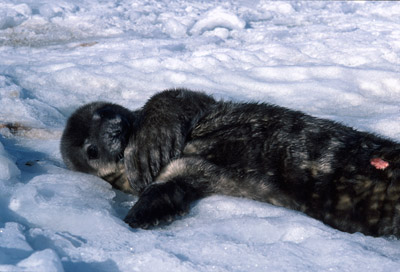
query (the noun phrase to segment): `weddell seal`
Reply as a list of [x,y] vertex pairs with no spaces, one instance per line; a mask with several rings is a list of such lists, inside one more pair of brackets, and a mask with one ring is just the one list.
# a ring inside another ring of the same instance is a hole
[[94,174],[108,181],[116,188],[138,195],[139,199],[130,210],[124,221],[132,227],[148,228],[173,219],[187,212],[192,202],[212,194],[220,194],[249,198],[300,211],[340,230],[352,233],[357,231],[371,236],[391,235],[400,236],[400,144],[373,134],[359,131],[332,121],[316,118],[297,111],[264,103],[240,103],[217,101],[205,94],[184,89],[174,89],[160,92],[149,99],[142,108],[134,111],[107,102],[95,102],[82,106],[69,118],[61,140],[61,153],[67,167],[73,170]]

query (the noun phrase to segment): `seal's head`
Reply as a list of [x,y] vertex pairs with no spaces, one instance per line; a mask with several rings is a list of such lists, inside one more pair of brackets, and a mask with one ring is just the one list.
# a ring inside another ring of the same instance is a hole
[[135,113],[121,106],[104,102],[94,102],[83,106],[78,109],[72,114],[68,120],[61,139],[61,152],[63,160],[69,169],[96,175],[106,180],[119,189],[128,190],[123,184],[127,183],[124,164],[124,151],[129,141],[136,118]]

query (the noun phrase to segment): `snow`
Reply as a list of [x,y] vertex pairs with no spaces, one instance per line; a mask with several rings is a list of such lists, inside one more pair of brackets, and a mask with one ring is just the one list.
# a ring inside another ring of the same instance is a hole
[[68,116],[79,106],[94,100],[110,101],[133,109],[141,106],[153,94],[166,88],[181,87],[204,91],[224,100],[270,102],[341,122],[361,130],[376,133],[400,141],[400,67],[400,6],[395,2],[329,1],[277,1],[255,0],[206,1],[182,0],[109,1],[91,0],[1,0],[0,11],[0,271],[310,271],[397,271],[400,264],[400,242],[394,237],[377,238],[340,232],[300,213],[251,200],[221,196],[214,196],[198,201],[188,215],[166,226],[151,230],[130,229],[122,220],[137,198],[114,190],[99,178],[67,170],[60,156],[59,139]]

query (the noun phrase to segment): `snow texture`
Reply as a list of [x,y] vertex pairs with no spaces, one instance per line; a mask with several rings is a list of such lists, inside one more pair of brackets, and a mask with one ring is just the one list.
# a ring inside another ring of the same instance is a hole
[[114,190],[99,178],[67,170],[62,161],[59,150],[60,135],[68,117],[77,107],[93,100],[107,100],[133,109],[142,106],[151,95],[166,88],[179,87],[201,90],[225,100],[270,102],[341,122],[361,130],[377,133],[400,141],[400,5],[396,2],[328,1],[269,1],[263,0],[189,1],[146,0],[142,1],[58,0],[0,0],[0,271],[230,271],[398,271],[400,264],[400,242],[393,237],[377,238],[340,232],[300,213],[245,199],[215,196],[198,201],[187,216],[167,226],[152,230],[132,230],[122,220],[137,198]]

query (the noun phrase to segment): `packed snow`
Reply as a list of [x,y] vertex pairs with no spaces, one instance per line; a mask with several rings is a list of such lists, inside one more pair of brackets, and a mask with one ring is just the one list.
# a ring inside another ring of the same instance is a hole
[[221,196],[213,196],[196,202],[188,215],[166,226],[150,230],[132,229],[123,222],[124,217],[137,198],[112,189],[105,181],[93,176],[69,171],[62,162],[59,149],[60,135],[68,117],[77,107],[95,100],[111,101],[133,109],[141,107],[152,94],[167,88],[182,87],[204,91],[219,99],[241,101],[262,101],[297,109],[313,115],[338,121],[364,131],[373,132],[400,141],[400,6],[397,2],[285,1],[243,0],[213,1],[176,0],[113,1],[99,0],[0,0],[0,271],[229,271],[398,271],[400,266],[400,242],[394,237],[374,238],[359,234],[343,233],[298,212],[246,199]]

